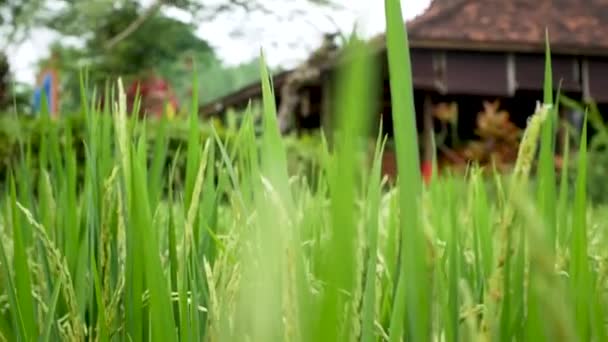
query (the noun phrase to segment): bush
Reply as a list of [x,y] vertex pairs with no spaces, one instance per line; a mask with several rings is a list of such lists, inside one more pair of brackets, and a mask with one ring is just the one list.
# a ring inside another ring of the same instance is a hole
[[[29,155],[34,172],[39,169],[38,160],[38,155],[46,142],[50,139],[57,139],[63,151],[68,141],[72,142],[70,148],[74,149],[79,172],[85,164],[86,146],[84,142],[88,140],[84,114],[62,116],[58,121],[47,117],[37,117],[6,115],[0,117],[0,178],[5,180],[8,170],[15,170],[19,162]],[[177,174],[184,174],[185,157],[183,153],[177,154],[177,150],[181,148],[187,143],[188,135],[188,125],[186,121],[181,119],[171,120],[149,120],[145,128],[147,141],[150,146],[156,144],[160,131],[166,131],[168,156],[178,156],[177,164],[178,168]],[[211,127],[207,124],[200,123],[201,137],[206,138],[212,135]],[[218,133],[221,137],[229,135],[220,129]],[[138,127],[137,134],[142,134],[142,127]],[[170,165],[173,160],[165,160],[166,165]],[[113,145],[106,148],[112,149]]]
[[[37,163],[42,144],[52,137],[59,140],[60,145],[64,148],[69,135],[69,139],[77,157],[78,172],[82,173],[82,168],[85,164],[85,146],[84,141],[88,140],[84,114],[62,116],[59,120],[54,120],[47,117],[38,117],[7,115],[0,115],[0,180],[6,179],[8,170],[15,170],[20,162],[29,152],[34,174],[39,167]],[[149,159],[151,163],[155,144],[159,143],[158,138],[166,136],[167,159],[164,163],[167,168],[174,162],[176,163],[176,186],[182,184],[185,176],[186,161],[185,146],[187,146],[189,131],[189,123],[187,118],[180,117],[170,120],[149,119],[146,123],[145,130],[150,152]],[[299,138],[292,137],[285,140],[288,151],[289,169],[291,175],[305,175],[307,179],[313,180],[319,164],[321,141],[318,136],[311,135]],[[220,124],[213,124],[221,141],[227,145],[227,149],[233,157],[235,152],[230,147],[237,132],[238,127],[225,127]],[[201,121],[199,125],[201,141],[213,136],[213,130],[210,122]],[[141,134],[144,126],[135,124],[135,134]],[[222,158],[218,153],[217,158]],[[176,158],[175,161],[168,158]]]

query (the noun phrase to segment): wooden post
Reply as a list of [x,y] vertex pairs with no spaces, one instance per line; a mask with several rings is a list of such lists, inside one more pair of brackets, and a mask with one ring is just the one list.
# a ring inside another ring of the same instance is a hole
[[434,155],[433,136],[434,129],[433,124],[433,108],[432,101],[430,95],[426,94],[424,103],[423,116],[423,147],[422,145],[423,153],[421,163],[422,172],[425,181],[429,181],[431,176],[433,159]]
[[311,92],[309,88],[306,88],[302,90],[300,106],[300,116],[303,118],[307,118],[310,116],[311,112]]
[[321,128],[329,144],[332,140],[333,127],[332,125],[333,123],[333,104],[331,99],[332,95],[331,83],[331,79],[327,73],[324,73],[321,78],[321,88],[322,92],[321,101],[321,109],[320,116]]
[[565,128],[566,116],[563,108],[560,108],[557,114],[556,123],[555,121],[557,132],[557,136],[556,143],[557,149],[556,153],[559,155],[563,155],[565,151],[565,143],[566,135]]

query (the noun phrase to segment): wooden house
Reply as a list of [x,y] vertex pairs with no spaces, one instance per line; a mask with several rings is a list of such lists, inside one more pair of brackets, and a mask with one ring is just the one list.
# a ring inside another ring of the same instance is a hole
[[[562,93],[577,100],[594,100],[602,110],[608,103],[608,0],[433,0],[429,8],[421,15],[406,23],[410,47],[417,120],[420,132],[432,125],[431,112],[425,105],[446,102],[458,103],[459,118],[458,133],[465,136],[473,136],[478,113],[483,110],[484,102],[499,100],[502,108],[508,111],[515,126],[524,127],[528,116],[533,113],[537,102],[541,100],[544,79],[545,41],[547,31],[551,48],[554,89],[560,88]],[[317,83],[311,84],[307,92],[311,97],[313,115],[298,120],[300,129],[320,128],[331,122],[331,82],[334,69],[329,62]],[[372,39],[370,43],[383,65],[383,89],[379,90],[381,107],[375,112],[382,114],[387,134],[392,134],[389,82],[386,61],[386,51],[384,34]],[[259,84],[254,84],[200,108],[205,115],[217,115],[228,108],[243,108],[249,100],[262,96]],[[279,90],[288,72],[274,76],[275,91],[279,104],[281,100]]]

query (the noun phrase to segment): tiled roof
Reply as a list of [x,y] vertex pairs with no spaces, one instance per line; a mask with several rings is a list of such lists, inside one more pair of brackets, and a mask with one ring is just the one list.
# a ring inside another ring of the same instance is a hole
[[491,47],[522,50],[543,48],[545,39],[545,27],[549,32],[551,46],[558,50],[569,50],[573,52],[584,52],[608,53],[608,0],[434,0],[426,12],[408,23],[408,36],[415,45],[451,45],[471,45],[476,48]]
[[[429,8],[421,15],[406,23],[411,47],[438,49],[449,48],[471,50],[483,50],[529,52],[543,52],[545,42],[545,28],[549,33],[552,52],[560,53],[608,56],[608,0],[433,0]],[[262,94],[258,81],[251,85],[203,107],[203,111],[213,113],[236,103],[244,103],[247,99]],[[381,34],[368,42],[373,49],[381,50],[385,49],[385,35]],[[288,72],[275,76],[275,86],[281,82]],[[339,61],[330,61],[329,66]]]

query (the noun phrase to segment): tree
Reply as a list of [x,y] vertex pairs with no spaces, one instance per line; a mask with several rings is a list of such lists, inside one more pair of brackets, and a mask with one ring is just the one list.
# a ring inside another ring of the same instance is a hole
[[[275,9],[266,7],[263,0],[224,0],[220,1],[198,0],[156,0],[146,8],[141,8],[139,0],[91,0],[86,2],[79,0],[53,0],[55,11],[51,13],[47,11],[37,19],[46,26],[52,28],[65,35],[82,37],[83,32],[89,32],[96,27],[103,25],[105,21],[113,12],[126,8],[135,9],[138,15],[113,36],[107,38],[103,45],[107,49],[111,49],[119,42],[135,32],[149,19],[153,17],[164,9],[174,8],[183,10],[193,15],[194,21],[199,23],[207,21],[227,13],[242,11],[249,13],[259,12],[279,16],[303,16],[304,12],[300,9],[296,9],[289,13],[278,15]],[[336,0],[307,0],[308,3],[318,8],[328,8],[343,9]]]
[[172,77],[165,66],[185,60],[186,55],[194,56],[205,65],[216,63],[217,59],[211,47],[203,40],[195,36],[190,26],[177,20],[158,14],[148,20],[134,33],[119,42],[110,50],[104,48],[102,42],[113,36],[138,15],[135,7],[124,7],[112,10],[102,22],[88,34],[82,47],[75,47],[66,45],[59,42],[52,47],[53,57],[41,62],[41,67],[47,66],[54,60],[53,67],[59,70],[61,74],[62,99],[63,107],[68,110],[77,108],[79,91],[79,76],[81,71],[86,69],[90,84],[103,89],[105,82],[120,77],[127,83],[143,78],[151,74],[156,74],[165,79]]
[[10,107],[16,105],[18,110],[23,108],[27,100],[27,92],[17,85],[14,87],[12,75],[7,54],[9,44],[16,41],[23,39],[27,30],[34,21],[32,15],[38,7],[39,0],[0,0],[0,112],[4,112]]
[[[189,58],[196,61],[197,70],[213,82],[201,83],[201,100],[207,101],[254,80],[258,77],[257,62],[253,61],[227,71],[208,43],[194,34],[194,26],[163,16],[163,9],[178,8],[194,15],[194,22],[198,23],[235,11],[274,13],[272,9],[264,7],[262,0],[157,0],[147,7],[142,7],[139,0],[0,0],[0,23],[11,28],[11,37],[21,37],[33,24],[50,28],[65,37],[77,37],[84,42],[84,46],[74,47],[61,42],[53,46],[54,62],[61,73],[62,103],[77,109],[79,91],[78,74],[83,67],[88,69],[91,83],[97,85],[120,76],[127,80],[134,79],[150,73],[153,69],[179,87],[179,98],[188,98],[187,89],[191,82],[192,73],[182,62]],[[320,6],[334,6],[333,0],[307,0],[312,4]],[[42,65],[48,64],[51,60],[45,60]],[[297,15],[302,13],[289,13],[285,15]]]
[[186,107],[190,104],[193,67],[195,64],[199,81],[199,98],[201,102],[209,101],[257,79],[259,75],[259,64],[257,60],[232,68],[226,68],[215,54],[209,44],[195,35],[193,28],[189,25],[174,19],[166,17],[159,13],[146,20],[138,30],[118,42],[109,50],[104,48],[102,42],[113,36],[137,16],[135,8],[123,8],[112,11],[101,25],[95,28],[86,40],[83,47],[75,47],[57,43],[52,48],[52,57],[41,62],[41,67],[48,67],[51,63],[61,73],[62,107],[64,111],[73,111],[79,107],[79,72],[86,68],[89,82],[99,88],[103,87],[106,81],[121,77],[127,83],[137,80],[143,81],[153,74],[166,81],[173,89],[181,106]]
[[5,55],[0,55],[0,108],[4,108],[10,101],[9,100],[10,72],[8,61]]
[[6,47],[9,43],[23,39],[28,29],[36,22],[35,15],[42,6],[43,0],[0,0],[0,31],[2,39],[1,43],[4,51]]
[[259,61],[257,58],[253,60],[234,67],[226,67],[218,58],[207,58],[200,54],[196,56],[188,55],[181,59],[174,61],[168,61],[159,65],[159,73],[167,77],[177,94],[180,103],[184,104],[188,104],[191,94],[191,88],[193,79],[194,65],[197,71],[199,87],[199,102],[204,103],[213,100],[259,79]]

